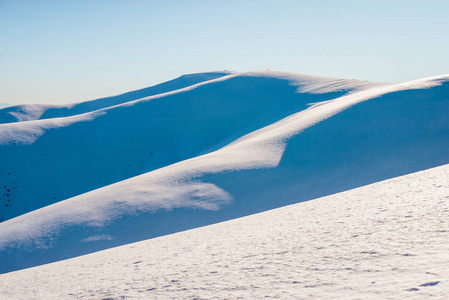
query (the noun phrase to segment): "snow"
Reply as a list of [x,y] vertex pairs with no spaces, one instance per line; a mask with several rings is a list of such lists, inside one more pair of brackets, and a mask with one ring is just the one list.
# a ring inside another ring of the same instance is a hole
[[272,298],[295,299],[301,298],[338,299],[421,299],[431,297],[442,299],[449,297],[449,246],[447,242],[449,229],[449,164],[313,200],[288,206],[233,220],[119,247],[59,262],[0,275],[0,298],[9,299],[169,299],[203,299]]
[[81,114],[124,103],[145,97],[161,94],[180,89],[203,82],[229,75],[235,73],[231,71],[220,71],[218,72],[212,72],[184,75],[176,79],[150,87],[110,97],[104,98],[78,103],[74,103],[65,105],[45,104],[31,104],[12,106],[7,109],[0,110],[0,124],[5,123],[28,121],[32,120],[71,116]]
[[12,186],[10,206],[0,211],[7,220],[0,224],[0,272],[7,272],[86,254],[120,245],[232,219],[346,190],[390,178],[449,163],[448,75],[434,77],[396,85],[374,84],[268,71],[226,75],[182,89],[136,100],[74,116],[0,125],[0,138],[3,142],[1,168],[0,178],[6,187]]
[[[100,101],[101,105],[111,104],[105,108],[86,113],[71,116],[5,124],[0,124],[0,149],[2,156],[9,158],[0,162],[0,181],[15,187],[14,200],[7,210],[0,206],[0,218],[6,220],[71,197],[170,165],[174,163],[216,150],[246,134],[275,122],[291,114],[307,108],[309,103],[329,100],[350,91],[377,85],[351,80],[341,80],[286,73],[265,71],[238,74],[234,73],[182,88],[179,79],[169,84],[161,84],[157,91],[163,93],[115,105],[106,101]],[[326,88],[326,94],[297,93],[299,84],[302,88],[319,89],[319,84]],[[205,73],[186,76],[195,82],[217,73]],[[336,81],[345,82],[343,91],[341,85],[332,85]],[[131,92],[135,97],[145,95],[140,93]],[[168,87],[181,88],[168,92]],[[335,88],[329,90],[329,84]]]

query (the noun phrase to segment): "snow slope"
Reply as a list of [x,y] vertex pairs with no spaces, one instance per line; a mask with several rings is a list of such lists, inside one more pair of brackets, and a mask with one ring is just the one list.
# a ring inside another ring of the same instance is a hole
[[203,82],[222,77],[234,73],[229,71],[222,71],[218,72],[213,72],[184,75],[176,79],[150,87],[130,92],[115,96],[77,103],[65,105],[39,104],[30,104],[11,106],[6,109],[0,110],[0,124],[7,123],[59,117],[66,117],[85,113],[112,106],[139,99],[180,89]]
[[[0,218],[6,220],[56,202],[166,166],[219,148],[248,133],[277,121],[291,114],[306,108],[309,103],[328,100],[352,90],[374,86],[365,82],[272,72],[260,72],[229,75],[185,88],[75,116],[6,124],[0,124],[0,153],[5,159],[0,162],[0,184],[10,190],[9,195],[1,198],[11,201],[8,206],[0,205]],[[173,87],[174,83],[162,85]]]
[[213,225],[127,245],[64,261],[38,267],[0,275],[0,298],[9,299],[235,299],[241,297],[245,299],[279,298],[286,299],[423,299],[431,297],[446,300],[449,296],[449,246],[448,242],[449,222],[449,164],[381,182],[345,192]]
[[381,85],[277,72],[254,72],[230,75],[171,93],[139,100],[77,116],[0,125],[1,150],[7,159],[1,161],[6,190],[12,183],[15,198],[3,212],[6,218],[15,217],[0,224],[1,273],[76,256],[107,248],[235,218],[339,192],[385,179],[449,163],[449,75],[440,76],[394,85]]

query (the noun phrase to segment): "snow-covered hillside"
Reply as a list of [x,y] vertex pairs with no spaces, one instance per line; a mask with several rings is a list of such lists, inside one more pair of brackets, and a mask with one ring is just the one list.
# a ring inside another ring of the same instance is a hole
[[335,193],[390,178],[449,163],[449,74],[400,84],[390,85],[268,71],[246,73],[211,73],[221,75],[191,86],[119,104],[102,101],[103,108],[64,117],[0,124],[0,182],[4,190],[0,200],[0,215],[5,221],[0,224],[1,273],[72,257],[124,244],[219,222]]
[[220,72],[213,72],[184,75],[176,79],[150,87],[130,92],[115,96],[77,103],[65,105],[37,104],[29,104],[13,106],[8,107],[8,109],[0,110],[0,124],[7,123],[59,117],[66,117],[85,113],[135,100],[142,98],[165,93],[180,89],[203,82],[229,75],[234,72],[222,71]]
[[5,299],[237,299],[261,299],[265,297],[287,299],[425,299],[432,296],[436,299],[447,299],[449,295],[449,181],[449,164],[440,167],[388,180],[330,196],[214,225],[127,245],[64,261],[25,270],[0,275],[0,298]]
[[[56,202],[166,166],[219,148],[250,132],[271,124],[291,114],[307,108],[309,103],[332,99],[345,93],[372,85],[368,83],[351,80],[344,80],[271,72],[260,72],[229,75],[185,88],[75,116],[6,124],[0,125],[0,140],[2,156],[8,158],[0,162],[0,183],[10,190],[9,207],[0,207],[0,218],[6,220]],[[196,74],[201,80],[205,77],[201,74]],[[82,107],[83,102],[75,107]]]

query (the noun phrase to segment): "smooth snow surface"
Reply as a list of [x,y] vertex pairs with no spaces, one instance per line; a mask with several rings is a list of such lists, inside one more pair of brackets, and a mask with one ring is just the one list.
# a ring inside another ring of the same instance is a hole
[[[115,105],[107,101],[101,101],[107,108],[73,116],[4,124],[0,124],[0,155],[5,158],[0,163],[0,184],[11,190],[8,207],[0,206],[0,218],[6,220],[54,203],[139,175],[218,149],[242,136],[307,108],[309,103],[329,100],[346,93],[378,85],[365,82],[266,71],[237,74],[231,74],[176,90]],[[27,117],[40,115],[39,105],[31,106],[27,105]],[[161,85],[166,92],[169,87],[173,87],[174,83]],[[194,74],[194,79],[203,78],[200,74]],[[177,79],[175,88],[181,87]]]
[[265,298],[300,299],[426,299],[433,296],[437,299],[448,299],[449,292],[449,164],[439,167],[380,182],[345,192],[217,224],[123,246],[56,263],[0,275],[0,298],[5,299],[237,299],[260,299]]
[[26,121],[59,117],[66,117],[81,114],[116,105],[146,97],[165,93],[180,89],[203,82],[222,77],[234,73],[227,71],[215,72],[192,74],[184,75],[176,79],[154,86],[134,91],[111,97],[104,98],[78,103],[74,103],[66,105],[38,104],[29,104],[13,106],[6,109],[0,110],[0,123],[6,123]]
[[390,178],[449,163],[449,74],[395,85],[380,84],[269,71],[246,73],[230,73],[183,88],[71,116],[0,124],[0,185],[1,190],[0,209],[0,269],[2,273],[65,259],[117,246],[228,220],[335,193]]

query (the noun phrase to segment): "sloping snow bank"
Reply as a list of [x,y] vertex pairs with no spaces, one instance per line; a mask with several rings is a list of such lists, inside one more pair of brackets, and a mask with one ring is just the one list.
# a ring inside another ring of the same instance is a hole
[[213,225],[127,245],[72,259],[38,267],[0,275],[0,298],[9,299],[122,299],[144,298],[149,299],[235,299],[239,297],[255,299],[269,298],[370,299],[421,299],[433,296],[440,300],[449,297],[449,246],[448,242],[449,222],[449,164],[439,167],[380,182],[345,192]]

